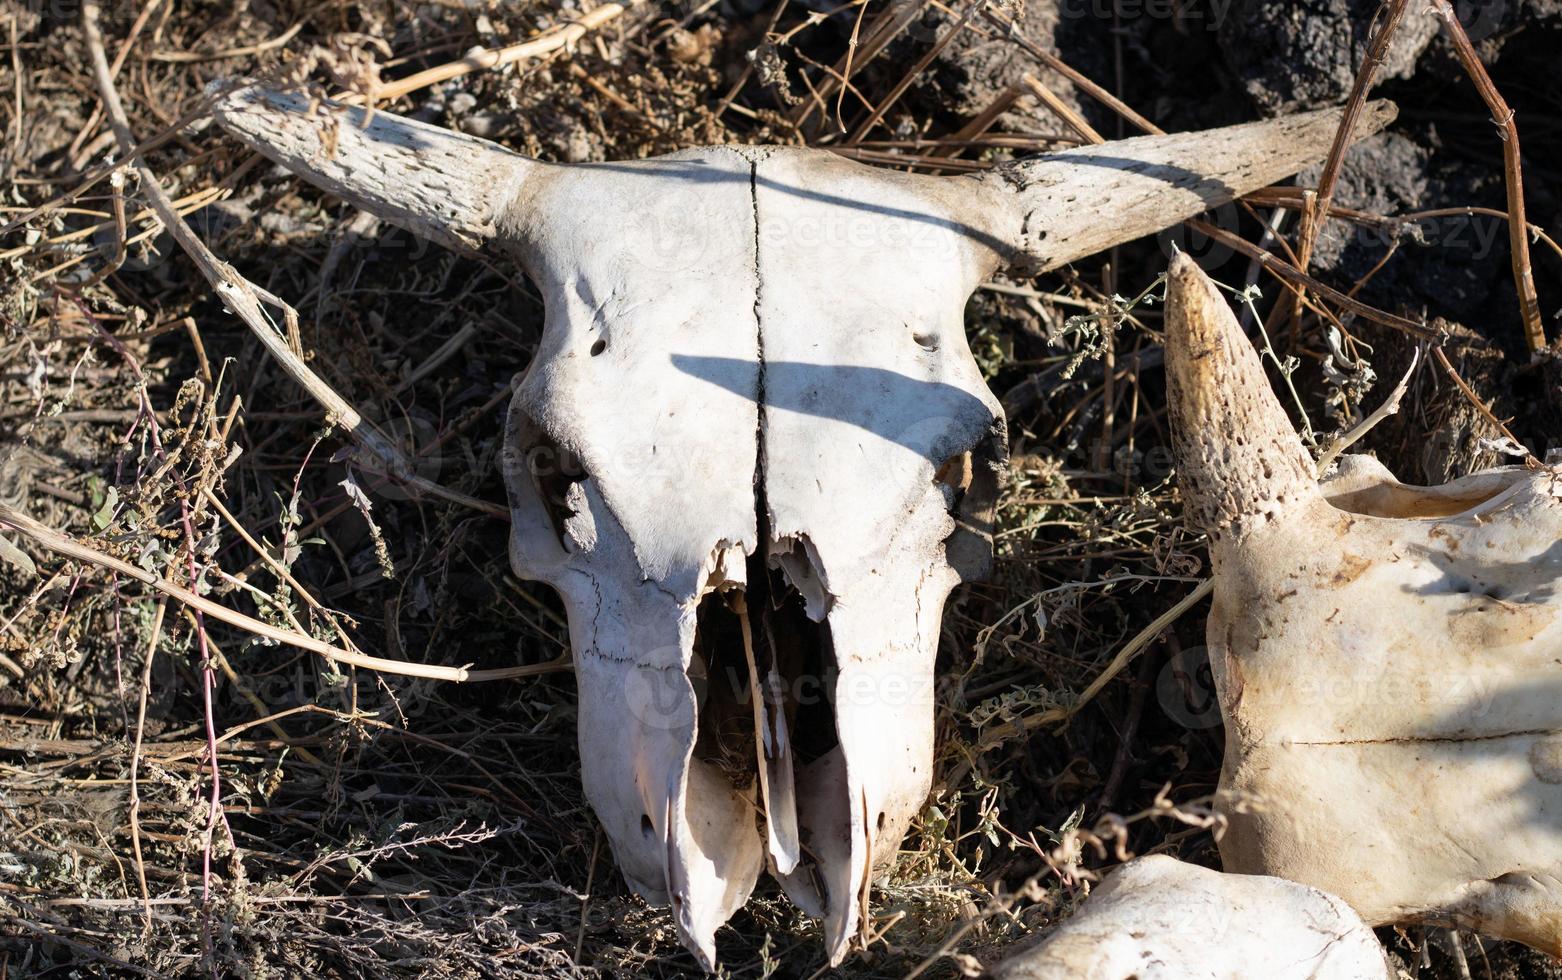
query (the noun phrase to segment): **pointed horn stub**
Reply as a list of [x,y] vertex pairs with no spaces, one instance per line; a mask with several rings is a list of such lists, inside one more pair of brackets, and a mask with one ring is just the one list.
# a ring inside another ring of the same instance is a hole
[[215,99],[214,116],[224,129],[258,152],[318,186],[414,234],[462,251],[475,251],[499,236],[506,210],[518,199],[523,183],[543,166],[494,143],[384,112],[372,112],[326,100],[315,102],[303,95],[278,91],[255,84],[214,82],[207,91]]
[[1181,253],[1171,263],[1167,289],[1165,362],[1173,440],[1179,480],[1192,522],[1207,532],[1215,544],[1238,541],[1253,529],[1272,522],[1288,510],[1319,498],[1314,465],[1266,377],[1260,358],[1226,301],[1193,259]]
[[[1006,261],[1025,272],[1039,273],[1163,229],[1281,180],[1326,159],[1342,121],[1342,110],[1329,109],[1207,131],[1140,137],[1073,149],[1001,167],[980,178],[986,186],[999,188],[1000,198],[996,208],[1002,226],[993,235],[1011,249]],[[1365,106],[1352,141],[1368,137],[1388,125],[1398,113],[1393,103],[1383,99]]]

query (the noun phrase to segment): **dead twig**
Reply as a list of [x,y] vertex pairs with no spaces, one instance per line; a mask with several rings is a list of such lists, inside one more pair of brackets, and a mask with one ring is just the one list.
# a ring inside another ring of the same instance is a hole
[[277,628],[175,585],[143,569],[78,542],[5,505],[0,505],[0,526],[20,532],[47,549],[68,558],[115,570],[216,619],[264,638],[308,651],[338,662],[382,672],[436,680],[467,682],[514,679],[569,669],[566,656],[540,665],[482,670],[396,661],[352,652],[297,632]]
[[986,8],[982,13],[984,18],[1003,32],[1003,36],[1019,46],[1035,59],[1065,77],[1081,90],[1117,113],[1124,119],[1146,134],[1159,135],[1165,134],[1163,130],[1135,111],[1111,92],[1091,80],[1059,58],[1033,42],[1020,33],[1018,25],[1004,15]]
[[[443,64],[395,81],[379,85],[375,90],[375,101],[393,101],[414,91],[477,71],[494,69],[519,61],[542,56],[572,46],[587,34],[611,22],[626,12],[640,5],[645,0],[612,0],[585,14],[579,19],[550,29],[526,41],[495,50],[480,50],[472,52],[461,59]],[[343,93],[336,100],[349,104],[361,104],[364,100],[360,93]]]
[[795,129],[802,129],[816,110],[828,113],[824,100],[835,93],[837,86],[850,86],[850,76],[844,73],[847,68],[858,71],[877,58],[886,46],[920,15],[927,0],[910,0],[904,4],[893,5],[875,20],[869,30],[868,37],[852,48],[833,71],[827,70],[826,77],[815,90],[810,82],[814,97],[798,107],[791,120]]
[[1301,272],[1272,253],[1243,239],[1239,236],[1201,220],[1195,219],[1187,222],[1190,227],[1251,258],[1263,268],[1295,290],[1309,290],[1357,315],[1424,340],[1434,340],[1438,338],[1437,332],[1424,324],[1380,310],[1357,300]]
[[[941,35],[906,73],[885,97],[873,108],[868,117],[859,124],[847,142],[855,143],[863,139],[882,118],[885,112],[896,103],[924,70],[962,32],[973,17],[985,6],[986,0],[972,0],[955,23]],[[847,71],[849,77],[852,51],[848,50]]]
[[[1307,212],[1298,246],[1298,271],[1306,274],[1321,225],[1332,204],[1346,152],[1351,145],[1369,91],[1386,57],[1389,46],[1406,12],[1409,0],[1385,0],[1379,12],[1382,22],[1370,43],[1363,62],[1354,79],[1339,129],[1319,180],[1315,202],[1312,208]],[[1301,296],[1299,294],[1294,313],[1299,313]]]
[[1440,365],[1466,399],[1490,424],[1494,426],[1507,441],[1508,445],[1523,451],[1525,464],[1531,466],[1538,465],[1534,455],[1518,441],[1502,420],[1498,419],[1491,409],[1464,380],[1455,369],[1440,346],[1432,349]]
[[147,879],[139,817],[141,802],[139,792],[139,776],[144,740],[146,712],[151,682],[151,673],[167,607],[167,599],[161,599],[156,603],[138,694],[138,705],[135,732],[132,745],[128,809],[131,839],[143,909],[143,935],[149,935],[152,929],[151,899]]
[[1547,345],[1531,264],[1524,195],[1520,142],[1514,113],[1497,89],[1451,5],[1447,0],[1432,0],[1432,8],[1439,18],[1453,45],[1456,56],[1492,113],[1492,120],[1502,141],[1509,221],[1509,235],[1513,274],[1520,305],[1526,340],[1532,352],[1542,351]]
[[[358,446],[366,451],[388,474],[405,485],[505,520],[509,515],[505,508],[447,489],[417,475],[397,446],[313,372],[271,323],[261,307],[261,291],[210,251],[173,207],[153,170],[138,156],[133,161],[142,181],[142,188],[162,223],[193,261],[228,308],[239,315],[272,357],[324,408],[329,419],[345,428]],[[131,159],[136,146],[125,112],[113,84],[98,24],[98,4],[92,0],[83,3],[82,22],[103,101],[123,154]],[[266,293],[266,297],[281,307],[295,337],[297,316],[291,307]]]
[[1096,144],[1105,143],[1106,139],[1079,114],[1034,76],[1028,73],[1023,76],[1023,83],[1050,111],[1065,123],[1087,143]]

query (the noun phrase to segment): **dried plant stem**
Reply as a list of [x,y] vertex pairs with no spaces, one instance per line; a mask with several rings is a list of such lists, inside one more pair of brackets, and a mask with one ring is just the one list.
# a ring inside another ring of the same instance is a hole
[[1537,461],[1534,455],[1515,437],[1502,420],[1498,419],[1491,409],[1458,373],[1447,357],[1441,346],[1433,348],[1433,353],[1442,367],[1466,399],[1511,445],[1524,450],[1526,465],[1536,465]]
[[[878,57],[885,47],[920,15],[927,0],[910,0],[901,4],[894,4],[874,21],[866,38],[849,50],[848,55],[835,70],[825,69],[826,77],[813,92],[815,98],[805,101],[794,113],[792,119],[794,127],[799,129],[806,124],[816,110],[827,116],[827,107],[823,100],[836,92],[838,86],[850,87],[850,74],[842,74],[848,66],[858,71]],[[872,104],[864,98],[864,104]]]
[[1250,257],[1266,270],[1296,290],[1310,290],[1352,312],[1365,318],[1424,340],[1437,340],[1437,332],[1425,325],[1378,309],[1363,303],[1301,272],[1272,253],[1253,244],[1232,233],[1197,219],[1187,222],[1190,227]]
[[[1329,216],[1378,227],[1411,224],[1424,220],[1452,217],[1473,218],[1477,216],[1492,217],[1511,223],[1512,217],[1504,210],[1474,206],[1464,206],[1423,210],[1390,215],[1381,215],[1335,205],[1329,209]],[[1256,205],[1300,211],[1305,205],[1301,198],[1304,192],[1297,188],[1271,187],[1251,193],[1244,199]],[[1562,246],[1542,226],[1526,222],[1527,233],[1562,258]]]
[[1163,135],[1164,131],[1135,111],[1115,95],[1021,34],[1016,23],[991,9],[987,9],[982,12],[984,18],[1002,31],[1005,37],[1019,46],[1035,59],[1065,77],[1081,90],[1117,113],[1124,119],[1146,134]]
[[1369,92],[1379,70],[1384,62],[1393,37],[1402,22],[1409,0],[1385,0],[1380,12],[1382,23],[1370,43],[1362,64],[1355,77],[1340,126],[1319,180],[1315,202],[1303,224],[1304,231],[1298,244],[1299,271],[1306,274],[1323,218],[1330,210],[1343,165],[1345,153],[1350,146]]
[[[169,472],[177,490],[180,524],[184,537],[185,571],[192,590],[198,588],[200,569],[197,561],[198,543],[190,502],[191,496],[184,478],[173,466],[162,443],[161,429],[147,393],[147,382],[138,362],[121,341],[102,327],[84,306],[82,311],[91,321],[102,337],[125,361],[135,378],[140,412],[136,424],[145,423],[151,449],[161,469]],[[221,776],[217,753],[217,741],[213,703],[215,686],[212,661],[204,617],[197,608],[192,617],[200,655],[199,668],[202,684],[203,716],[206,732],[210,781],[208,816],[202,855],[202,895],[203,905],[211,900],[211,863],[213,837],[218,820],[226,821],[221,808]],[[211,922],[206,918],[203,922],[203,935],[209,954],[211,949]]]
[[[329,419],[345,428],[355,443],[373,458],[364,462],[374,469],[381,469],[403,485],[505,520],[508,516],[507,509],[442,487],[416,474],[403,453],[380,431],[311,370],[270,323],[261,306],[261,291],[212,253],[177,212],[160,186],[156,173],[138,156],[133,161],[142,179],[142,189],[163,224],[196,265],[226,306],[240,317],[289,376],[299,383],[325,410]],[[104,104],[123,154],[130,160],[136,145],[122,105],[112,81],[98,25],[98,4],[93,0],[85,0],[82,10],[83,27]],[[287,323],[296,324],[296,311],[267,293],[265,297],[282,308]]]
[[1019,718],[985,733],[972,749],[971,756],[954,769],[945,779],[945,785],[954,786],[961,783],[977,757],[999,747],[1013,738],[1022,736],[1048,725],[1065,723],[1092,701],[1102,689],[1137,657],[1157,638],[1197,604],[1210,596],[1214,587],[1214,579],[1206,579],[1174,606],[1159,616],[1124,645],[1109,664],[1090,684],[1074,703],[1065,707],[1055,707]]
[[248,56],[265,52],[284,46],[300,32],[306,22],[299,20],[282,33],[265,41],[249,45],[212,52],[186,51],[174,50],[153,52],[146,57],[150,60],[164,62],[191,63]]
[[1514,113],[1500,94],[1481,61],[1450,3],[1445,0],[1432,0],[1432,9],[1440,19],[1453,45],[1456,56],[1490,110],[1503,145],[1509,225],[1510,248],[1514,280],[1520,304],[1526,340],[1532,352],[1542,351],[1547,344],[1531,264],[1524,196],[1520,141]]
[[1385,402],[1359,424],[1330,443],[1317,461],[1318,472],[1321,477],[1343,452],[1362,438],[1387,417],[1398,412],[1401,401],[1420,362],[1421,349],[1413,351],[1411,362],[1402,378]]
[[[970,20],[985,6],[986,0],[972,0],[955,23],[940,36],[905,74],[886,96],[876,105],[867,118],[858,125],[847,143],[855,143],[863,139],[882,118],[885,112],[896,103],[922,72],[966,27]],[[849,77],[853,47],[847,54],[847,73]]]
[[1023,83],[1049,110],[1066,124],[1087,143],[1098,144],[1106,142],[1105,138],[1082,117],[1033,75],[1028,73],[1023,76]]
[[212,601],[173,584],[145,570],[74,540],[5,505],[0,505],[0,526],[20,532],[48,550],[72,559],[115,570],[220,621],[270,640],[314,653],[341,663],[392,674],[453,682],[470,682],[513,679],[569,669],[566,657],[540,665],[481,670],[395,661],[352,652],[295,631],[283,630]]
[[0,238],[20,228],[42,215],[55,211],[63,204],[78,199],[104,179],[123,166],[124,161],[131,160],[176,138],[191,124],[210,114],[210,106],[204,98],[194,108],[158,134],[135,146],[131,152],[122,152],[123,160],[114,160],[99,165],[81,177],[81,182],[71,189],[54,195],[38,205],[30,208],[0,227]]
[[[224,675],[246,701],[264,718],[270,718],[273,712],[243,680],[241,676],[236,672],[223,652],[215,643],[208,640],[214,664]],[[326,763],[303,746],[294,746],[293,751],[306,762],[323,767]],[[292,736],[274,721],[267,721],[266,725],[281,742],[288,743],[292,741]],[[195,621],[195,613],[187,607],[184,611],[186,619],[193,625]]]
[[[552,53],[573,45],[588,33],[609,23],[645,0],[613,0],[590,11],[577,20],[550,29],[531,39],[499,49],[474,51],[462,58],[377,87],[374,93],[375,100],[392,101],[417,90],[481,70],[489,70],[519,61]],[[354,92],[337,96],[338,101],[350,104],[362,104],[363,96]]]
[[229,525],[256,553],[259,560],[299,595],[307,605],[324,616],[340,633],[340,627],[332,614],[319,603],[305,586],[296,579],[287,568],[273,558],[261,544],[252,536],[239,519],[230,512],[210,488],[202,488],[202,494]]
[[10,54],[14,88],[14,112],[12,142],[14,148],[20,148],[23,138],[25,121],[24,110],[23,76],[18,39],[18,23],[21,12],[13,12],[8,20],[9,28]]
[[129,776],[128,810],[133,852],[142,901],[144,934],[150,934],[152,927],[151,902],[141,841],[142,835],[139,820],[140,799],[139,792],[139,776],[144,738],[146,713],[151,681],[151,676],[155,655],[167,609],[167,599],[159,599],[156,604],[152,625],[150,629],[138,696],[138,705]]

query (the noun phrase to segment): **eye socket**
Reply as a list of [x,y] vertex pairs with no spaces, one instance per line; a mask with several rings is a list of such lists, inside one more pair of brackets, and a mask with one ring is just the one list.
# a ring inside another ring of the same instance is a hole
[[507,479],[525,480],[534,487],[536,504],[543,509],[561,546],[567,549],[565,523],[574,512],[568,503],[572,485],[583,482],[589,477],[581,458],[561,447],[524,411],[511,410],[509,429],[516,444],[516,463],[525,470],[507,475]]
[[603,353],[607,347],[607,343],[605,339],[599,339],[592,344],[589,352],[591,357],[595,357]]

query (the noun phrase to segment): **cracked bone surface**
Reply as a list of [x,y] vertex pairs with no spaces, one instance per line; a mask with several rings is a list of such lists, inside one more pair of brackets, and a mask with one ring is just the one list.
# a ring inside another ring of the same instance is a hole
[[1516,467],[1485,471],[1433,489],[1402,485],[1371,457],[1347,456],[1323,483],[1267,380],[1257,354],[1216,289],[1191,260],[1173,262],[1168,299],[1166,364],[1179,476],[1192,521],[1209,533],[1216,585],[1208,629],[1209,656],[1227,732],[1221,790],[1253,801],[1255,809],[1232,808],[1220,848],[1227,871],[1278,875],[1340,895],[1372,923],[1436,923],[1513,939],[1562,956],[1562,549],[1562,469]]
[[[229,132],[291,170],[383,218],[458,249],[496,251],[521,265],[547,301],[544,336],[511,405],[504,463],[513,514],[511,557],[518,575],[553,585],[567,607],[578,685],[583,785],[630,885],[652,903],[670,904],[682,939],[708,969],[715,963],[714,931],[740,907],[767,866],[798,905],[822,919],[830,961],[839,962],[862,925],[873,872],[889,863],[929,791],[933,758],[933,671],[944,601],[955,584],[984,575],[991,563],[993,508],[1005,471],[1005,421],[967,346],[962,313],[973,290],[1002,267],[1051,268],[1168,225],[1288,175],[1326,155],[1340,116],[1331,111],[1225,129],[1080,148],[970,177],[917,176],[863,166],[825,151],[786,147],[713,146],[635,162],[563,166],[535,162],[493,144],[378,111],[372,115],[252,86],[221,97],[215,115]],[[1382,128],[1394,112],[1381,102],[1369,108],[1358,136]]]
[[1344,901],[1317,889],[1275,877],[1226,874],[1158,855],[1138,858],[1113,871],[1072,916],[1038,942],[1007,957],[986,975],[993,980],[1234,980],[1260,976],[1270,980],[1393,980],[1384,952],[1374,933]]

